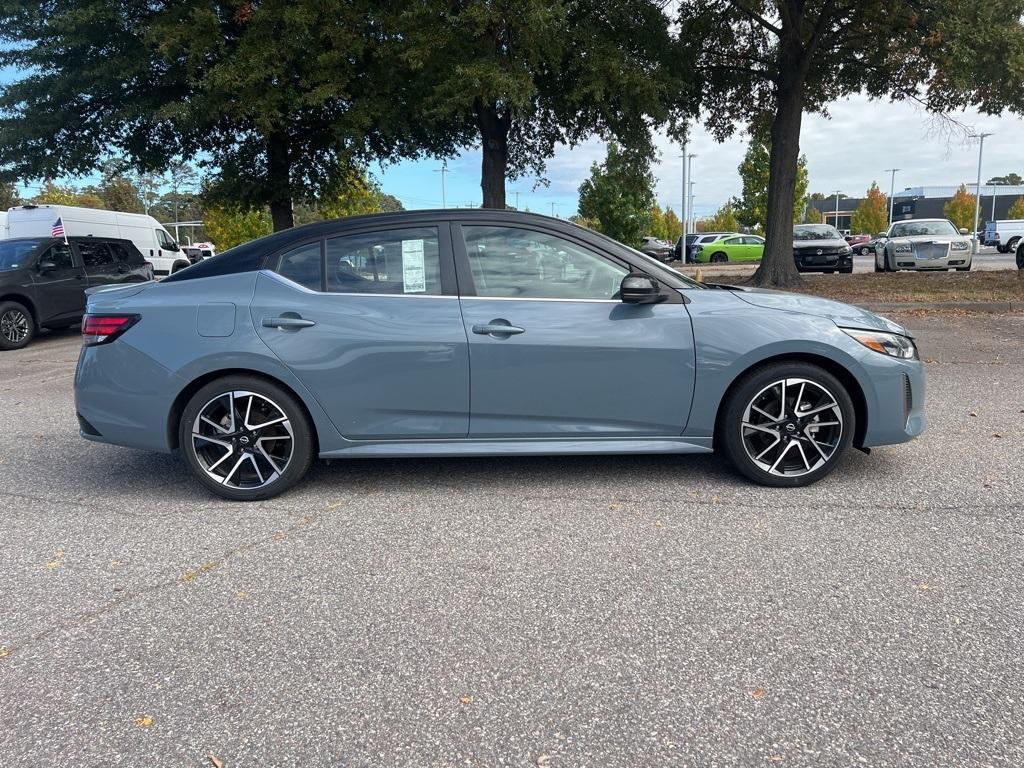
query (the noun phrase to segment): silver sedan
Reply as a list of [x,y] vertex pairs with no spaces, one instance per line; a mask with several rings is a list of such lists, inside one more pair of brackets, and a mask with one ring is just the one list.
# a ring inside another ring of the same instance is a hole
[[904,269],[915,270],[941,270],[954,269],[967,272],[971,267],[971,245],[965,229],[958,230],[948,219],[913,219],[893,223],[886,232],[879,235],[875,243],[875,272],[890,272]]

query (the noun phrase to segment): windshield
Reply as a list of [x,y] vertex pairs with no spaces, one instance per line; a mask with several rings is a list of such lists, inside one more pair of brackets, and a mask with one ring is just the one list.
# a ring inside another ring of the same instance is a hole
[[29,260],[39,244],[40,240],[32,240],[18,239],[16,240],[0,240],[0,270],[11,270],[24,267]]
[[949,221],[945,220],[940,220],[936,221],[909,221],[893,225],[890,237],[903,237],[923,235],[958,235],[959,233]]
[[843,238],[835,228],[829,225],[812,225],[799,225],[794,227],[794,240],[800,241],[819,240],[842,240]]

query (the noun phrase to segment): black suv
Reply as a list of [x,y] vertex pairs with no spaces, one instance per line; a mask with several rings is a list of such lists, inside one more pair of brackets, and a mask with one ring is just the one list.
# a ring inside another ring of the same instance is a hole
[[19,349],[27,345],[40,327],[57,328],[68,327],[80,322],[86,303],[85,288],[96,286],[148,281],[153,277],[152,269],[131,240],[96,237],[72,237],[67,240],[48,238],[20,238],[0,240],[0,350]]

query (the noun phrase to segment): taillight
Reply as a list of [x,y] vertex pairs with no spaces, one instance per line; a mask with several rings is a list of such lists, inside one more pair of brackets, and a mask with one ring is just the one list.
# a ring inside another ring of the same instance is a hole
[[140,320],[140,316],[136,314],[87,314],[83,316],[82,326],[83,346],[93,346],[111,342]]

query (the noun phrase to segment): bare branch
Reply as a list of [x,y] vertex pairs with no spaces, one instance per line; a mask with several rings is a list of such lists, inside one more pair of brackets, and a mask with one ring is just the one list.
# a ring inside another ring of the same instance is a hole
[[781,37],[781,29],[771,23],[766,19],[756,13],[739,0],[730,0],[732,5],[742,12],[761,27],[777,36]]

